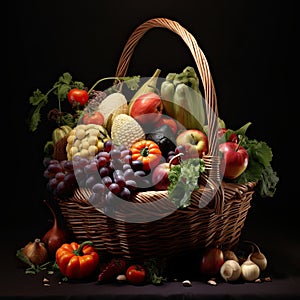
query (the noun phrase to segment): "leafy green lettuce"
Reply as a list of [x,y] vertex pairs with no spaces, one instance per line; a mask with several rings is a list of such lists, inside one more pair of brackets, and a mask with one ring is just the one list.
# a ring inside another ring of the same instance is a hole
[[276,191],[276,187],[279,180],[276,172],[272,169],[271,163],[273,156],[272,149],[268,146],[266,142],[258,141],[255,139],[250,140],[244,135],[241,140],[241,144],[247,151],[249,155],[249,160],[247,168],[234,182],[240,183],[253,182],[257,182],[257,191],[261,197],[273,197]]

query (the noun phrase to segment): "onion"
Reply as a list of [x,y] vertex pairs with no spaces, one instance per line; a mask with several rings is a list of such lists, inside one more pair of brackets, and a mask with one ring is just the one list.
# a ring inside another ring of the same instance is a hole
[[34,265],[40,265],[46,263],[48,260],[48,252],[46,247],[44,243],[39,240],[41,239],[37,238],[33,241],[35,242],[30,242],[26,244],[26,245],[22,250],[22,254],[28,258]]
[[224,258],[223,251],[220,249],[216,247],[211,247],[213,248],[208,248],[204,249],[204,251],[200,264],[200,271],[202,275],[207,276],[214,276],[219,273],[220,269],[224,262]]
[[50,210],[53,216],[54,220],[54,222],[52,228],[48,230],[42,239],[42,242],[44,242],[47,248],[50,255],[53,256],[55,255],[56,251],[61,245],[67,241],[68,236],[68,232],[59,226],[58,221],[53,209],[45,199],[44,201]]
[[220,272],[220,274],[225,281],[234,281],[238,280],[241,274],[241,267],[237,261],[232,259],[227,259],[221,267]]

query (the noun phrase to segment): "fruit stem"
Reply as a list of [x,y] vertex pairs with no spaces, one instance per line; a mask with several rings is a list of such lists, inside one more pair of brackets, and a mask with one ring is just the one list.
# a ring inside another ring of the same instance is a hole
[[246,137],[242,136],[241,135],[241,139],[240,137],[236,148],[235,151],[239,151],[238,150],[241,145],[242,140]]
[[99,80],[89,89],[88,94],[90,94],[99,83],[106,80],[117,80],[120,84],[121,80],[117,77],[105,77],[107,78],[102,78]]
[[191,134],[192,140],[193,138],[193,143],[191,144],[195,145],[196,143],[195,144],[196,140],[194,134]]
[[144,148],[140,150],[140,153],[143,157],[147,157],[149,154],[149,148],[148,147],[144,147]]
[[58,227],[58,223],[56,215],[53,208],[52,207],[47,200],[44,199],[43,202],[46,204],[50,211],[53,217],[53,227],[56,228]]
[[183,153],[179,153],[175,155],[170,159],[169,164],[169,169],[171,169],[172,162],[175,158],[185,155]]
[[258,246],[258,245],[253,242],[248,240],[245,240],[242,242],[250,244],[252,247],[252,253],[253,251],[253,247],[255,247],[257,252],[261,253],[259,252],[261,252],[259,247]]
[[84,255],[82,251],[84,246],[88,245],[91,246],[93,245],[93,242],[91,241],[84,241],[84,242],[80,244],[79,248],[73,251],[74,254],[78,256],[80,256]]

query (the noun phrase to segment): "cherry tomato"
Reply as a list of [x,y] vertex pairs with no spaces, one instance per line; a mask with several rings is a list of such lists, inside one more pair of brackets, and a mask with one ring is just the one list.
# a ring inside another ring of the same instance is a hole
[[146,270],[142,265],[138,264],[134,264],[134,265],[129,266],[126,271],[126,277],[129,282],[135,284],[140,284],[144,282],[146,277]]
[[68,100],[71,105],[74,105],[74,102],[79,104],[83,106],[84,105],[88,102],[89,96],[88,92],[85,90],[76,88],[72,88],[68,93]]
[[91,113],[86,113],[83,117],[83,124],[92,124],[103,125],[104,123],[104,117],[102,113],[98,111]]

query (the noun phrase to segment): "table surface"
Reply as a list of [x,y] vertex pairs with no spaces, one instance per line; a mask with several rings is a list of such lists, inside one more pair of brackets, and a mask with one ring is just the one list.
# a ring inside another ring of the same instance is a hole
[[[183,278],[178,277],[177,282],[172,280],[157,286],[151,284],[136,286],[125,283],[98,284],[94,279],[78,282],[63,282],[59,272],[49,275],[45,270],[33,275],[25,274],[25,270],[16,256],[17,250],[24,246],[40,230],[44,230],[33,226],[27,227],[5,228],[2,233],[1,264],[0,299],[110,299],[201,299],[255,299],[259,298],[266,299],[300,299],[300,254],[299,235],[295,226],[287,228],[271,218],[260,218],[254,210],[248,217],[241,238],[249,239],[258,243],[268,259],[268,274],[271,278],[272,282],[252,283],[241,282],[233,283],[218,282],[216,286],[209,285],[206,281],[188,275],[189,266],[185,266],[182,274],[179,263],[178,272]],[[185,279],[189,279],[192,283],[192,287],[184,287],[181,281]],[[44,286],[43,281],[45,277],[49,279],[49,286]],[[177,268],[176,263],[172,268]]]

